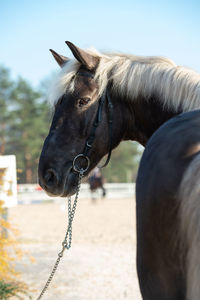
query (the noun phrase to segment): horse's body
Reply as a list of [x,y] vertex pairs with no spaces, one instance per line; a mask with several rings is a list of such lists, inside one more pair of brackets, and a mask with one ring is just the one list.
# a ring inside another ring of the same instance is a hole
[[[68,42],[67,43],[75,58],[71,60],[52,51],[55,58],[62,68],[62,70],[50,95],[50,101],[54,109],[54,115],[49,134],[45,141],[39,162],[39,177],[40,185],[50,194],[64,197],[75,193],[78,181],[78,175],[73,166],[73,161],[77,155],[84,152],[88,139],[94,131],[95,119],[101,111],[101,117],[93,135],[92,146],[87,153],[90,163],[86,176],[110,150],[110,143],[114,149],[122,140],[135,140],[145,146],[152,134],[166,121],[178,114],[200,108],[200,75],[190,70],[177,66],[170,60],[158,57],[138,57],[119,54],[101,54],[95,51],[85,51]],[[102,107],[99,103],[106,94],[113,103],[113,118],[110,119],[109,105],[104,100]],[[186,280],[187,274],[181,278],[176,279],[182,281]],[[152,299],[143,295],[144,299]],[[156,283],[152,281],[152,288]],[[110,129],[112,124],[112,132]]]
[[200,300],[200,261],[199,257],[200,245],[200,129],[200,110],[182,114],[172,119],[159,128],[150,139],[146,147],[140,165],[136,185],[137,211],[137,259],[138,273],[143,299],[148,300]]

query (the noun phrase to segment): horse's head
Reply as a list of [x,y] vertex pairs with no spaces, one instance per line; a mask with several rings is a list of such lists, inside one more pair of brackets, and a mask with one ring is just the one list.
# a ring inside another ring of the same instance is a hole
[[[39,164],[39,182],[43,189],[52,195],[65,196],[73,194],[76,190],[78,179],[78,173],[73,166],[73,162],[76,156],[80,154],[84,154],[84,156],[78,158],[75,163],[77,168],[88,168],[84,175],[87,175],[109,151],[109,143],[110,139],[109,130],[109,112],[105,92],[100,94],[98,82],[95,77],[96,70],[100,61],[100,57],[93,55],[89,52],[80,49],[71,43],[67,42],[68,45],[76,59],[70,60],[52,50],[51,51],[54,57],[62,69],[61,74],[57,81],[57,85],[54,89],[53,95],[54,107],[54,115],[49,133],[44,143]],[[89,159],[90,163],[85,159],[86,155]]]

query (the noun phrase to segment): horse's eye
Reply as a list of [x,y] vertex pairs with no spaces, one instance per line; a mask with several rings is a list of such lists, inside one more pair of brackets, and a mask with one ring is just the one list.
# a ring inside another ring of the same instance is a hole
[[80,98],[78,102],[78,106],[80,107],[84,107],[83,106],[88,104],[89,103],[91,99],[87,97],[83,98]]

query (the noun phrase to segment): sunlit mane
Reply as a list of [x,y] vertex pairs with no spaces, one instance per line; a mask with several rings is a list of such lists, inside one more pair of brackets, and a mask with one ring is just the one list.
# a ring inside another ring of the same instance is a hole
[[[116,53],[102,54],[94,50],[89,50],[87,51],[101,59],[95,74],[95,79],[98,83],[99,87],[99,96],[101,96],[109,81],[112,80],[113,84],[113,90],[126,100],[136,100],[140,96],[144,96],[147,100],[153,95],[162,102],[164,106],[172,108],[176,111],[179,109],[186,111],[200,107],[200,75],[192,70],[176,65],[175,63],[168,59],[160,57],[146,57],[134,56]],[[50,92],[50,97],[49,98],[51,105],[54,105],[67,89],[73,92],[74,86],[74,77],[80,65],[74,58],[64,66],[57,78]]]

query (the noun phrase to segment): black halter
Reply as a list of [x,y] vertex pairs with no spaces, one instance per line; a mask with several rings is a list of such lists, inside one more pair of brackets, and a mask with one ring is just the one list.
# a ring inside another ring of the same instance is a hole
[[[108,155],[106,161],[103,166],[100,167],[102,168],[106,166],[107,166],[110,160],[112,149],[112,132],[113,112],[113,105],[109,94],[108,91],[104,91],[103,94],[99,100],[98,110],[97,111],[90,134],[86,142],[84,150],[82,154],[77,155],[74,159],[73,164],[73,168],[76,172],[80,172],[82,168],[82,172],[86,172],[88,169],[90,164],[90,160],[88,156],[89,151],[92,149],[92,146],[95,139],[96,130],[100,123],[102,119],[102,115],[104,103],[108,102],[107,103],[108,113],[108,118],[109,136]],[[78,166],[78,158],[82,158],[86,160],[86,166],[83,168]],[[88,72],[80,72],[77,74],[84,76],[91,77],[93,79],[94,75]]]

